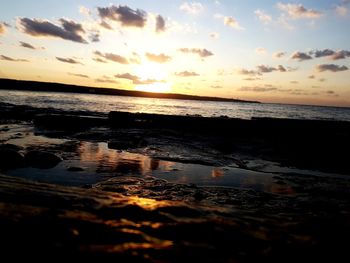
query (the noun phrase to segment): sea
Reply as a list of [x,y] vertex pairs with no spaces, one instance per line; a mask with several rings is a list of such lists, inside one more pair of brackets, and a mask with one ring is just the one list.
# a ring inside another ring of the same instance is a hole
[[107,113],[111,111],[119,111],[135,113],[137,112],[162,114],[181,115],[199,115],[205,117],[220,117],[224,116],[232,118],[250,119],[256,117],[299,119],[350,121],[350,108],[322,106],[298,105],[263,103],[222,102],[184,100],[145,98],[122,96],[101,95],[68,93],[42,92],[26,91],[0,90],[0,102],[8,103],[18,105],[24,105],[43,108],[52,108],[73,111],[89,111],[101,113]]

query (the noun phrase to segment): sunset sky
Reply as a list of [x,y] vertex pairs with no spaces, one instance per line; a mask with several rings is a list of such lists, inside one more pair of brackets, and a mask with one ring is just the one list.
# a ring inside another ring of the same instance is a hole
[[350,106],[350,0],[294,1],[249,0],[191,1],[104,1],[98,0],[83,1],[63,0],[59,1],[14,0],[2,2],[0,13],[0,78],[6,78],[58,82],[81,85],[161,92],[166,92],[245,99],[272,102]]

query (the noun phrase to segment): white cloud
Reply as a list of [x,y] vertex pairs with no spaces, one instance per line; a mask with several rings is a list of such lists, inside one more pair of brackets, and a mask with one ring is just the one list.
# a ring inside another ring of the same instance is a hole
[[213,33],[210,33],[210,37],[214,39],[218,39],[220,37],[219,33],[215,32],[211,32]]
[[259,47],[255,49],[255,52],[260,55],[263,55],[267,53],[267,50],[266,49],[262,47]]
[[244,28],[240,26],[236,19],[235,19],[232,17],[224,17],[224,24],[235,29],[239,30],[243,30]]
[[181,10],[189,14],[194,14],[194,15],[198,14],[204,10],[204,6],[201,3],[197,2],[190,2],[192,3],[185,2],[180,6],[180,10]]
[[264,11],[257,9],[259,10],[257,10],[254,12],[255,14],[262,23],[267,24],[271,23],[272,22],[272,18],[269,14],[268,16]]
[[299,4],[288,4],[278,3],[277,6],[280,10],[286,12],[289,17],[289,18],[296,19],[304,18],[313,19],[318,18],[322,16],[322,12],[312,9],[306,9],[303,5]]
[[273,55],[273,58],[281,58],[285,56],[286,54],[286,52],[281,51],[277,51],[279,52],[275,52]]
[[80,6],[79,9],[79,13],[80,13],[87,16],[91,15],[91,12],[89,8],[88,10],[88,8],[84,6]]
[[335,10],[338,15],[341,16],[346,16],[348,13],[348,8],[344,6],[336,6]]

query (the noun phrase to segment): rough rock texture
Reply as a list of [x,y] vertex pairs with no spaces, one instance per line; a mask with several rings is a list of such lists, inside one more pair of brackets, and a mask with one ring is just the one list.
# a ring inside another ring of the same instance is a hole
[[28,165],[35,168],[48,169],[55,167],[58,163],[62,161],[62,159],[53,153],[41,151],[30,151],[25,154],[25,159]]
[[[346,255],[350,228],[349,201],[338,202],[335,194],[324,199],[320,194],[311,199],[302,196],[292,197],[284,197],[261,193],[231,189],[222,191],[212,188],[200,188],[170,184],[159,180],[150,179],[125,178],[121,181],[114,179],[89,189],[66,187],[32,182],[0,175],[0,242],[3,257],[10,253],[12,260],[25,255],[27,259],[44,260],[48,258],[58,260],[62,259],[99,260],[106,262],[118,260],[136,262],[246,262],[267,261],[271,262],[328,261],[336,262]],[[178,197],[176,201],[172,200],[172,194]],[[195,197],[202,196],[201,201]]]

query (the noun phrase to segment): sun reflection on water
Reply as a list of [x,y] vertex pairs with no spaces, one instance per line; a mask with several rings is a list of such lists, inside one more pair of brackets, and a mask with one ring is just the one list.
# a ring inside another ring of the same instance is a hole
[[160,200],[160,201],[152,199],[147,198],[143,198],[135,196],[129,197],[128,204],[137,205],[147,210],[154,210],[158,208],[163,207],[170,206],[170,204],[168,201],[164,200]]

